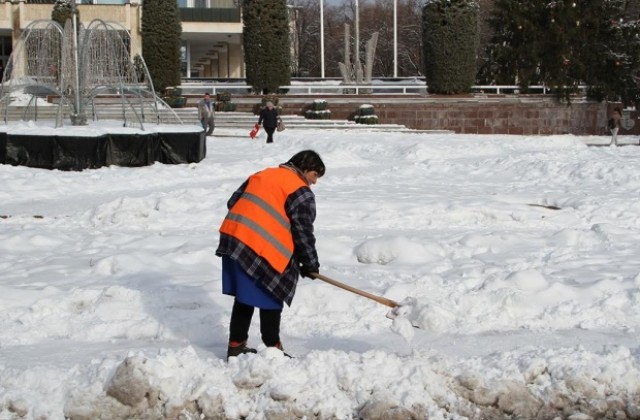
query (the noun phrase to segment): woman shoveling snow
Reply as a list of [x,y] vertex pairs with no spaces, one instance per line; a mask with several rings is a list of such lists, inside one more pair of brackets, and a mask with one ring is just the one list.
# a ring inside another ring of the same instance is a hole
[[298,276],[308,277],[319,269],[313,226],[315,218],[315,195],[310,189],[325,172],[325,166],[318,154],[311,150],[303,150],[278,167],[265,169],[250,176],[229,199],[227,206],[229,210],[220,228],[220,244],[215,254],[222,257],[223,294],[235,296],[230,322],[227,359],[245,353],[257,353],[256,349],[247,346],[251,322],[255,307],[260,309],[260,329],[263,342],[269,348],[284,349],[280,340],[280,329],[281,315],[284,303],[291,304],[296,288]]

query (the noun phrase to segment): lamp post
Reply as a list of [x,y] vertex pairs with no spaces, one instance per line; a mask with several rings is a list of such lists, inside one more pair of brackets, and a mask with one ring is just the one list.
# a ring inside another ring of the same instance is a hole
[[325,77],[325,72],[324,51],[324,15],[323,11],[324,7],[324,0],[320,0],[320,44],[321,66],[321,78],[324,79]]
[[397,46],[397,0],[394,0],[393,5],[393,12],[394,24],[393,28],[394,34],[394,44],[393,48],[394,60],[394,71],[393,69],[394,78],[398,78],[398,69]]
[[84,112],[81,108],[80,94],[79,65],[78,61],[79,57],[78,52],[79,47],[78,32],[78,13],[76,0],[72,0],[72,7],[73,47],[74,61],[75,83],[74,90],[75,114],[72,118],[72,125],[86,125],[86,120],[84,116]]
[[355,63],[357,67],[358,69],[360,64],[359,39],[359,1],[355,0],[355,52]]

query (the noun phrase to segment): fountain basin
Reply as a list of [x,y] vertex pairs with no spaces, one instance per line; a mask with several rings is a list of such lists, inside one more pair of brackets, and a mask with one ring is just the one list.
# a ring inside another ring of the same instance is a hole
[[190,125],[158,125],[146,124],[144,130],[123,126],[121,121],[101,121],[90,122],[85,126],[66,126],[55,128],[54,124],[27,122],[8,125],[0,125],[0,164],[16,165],[47,169],[73,170],[77,171],[113,165],[128,167],[146,166],[157,162],[169,164],[175,164],[199,162],[206,156],[206,136],[202,127]]

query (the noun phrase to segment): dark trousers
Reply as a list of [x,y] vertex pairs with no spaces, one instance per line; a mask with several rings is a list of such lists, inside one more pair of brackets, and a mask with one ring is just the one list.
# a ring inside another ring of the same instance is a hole
[[265,130],[268,136],[266,142],[269,143],[273,143],[273,134],[276,129],[275,127],[272,128],[268,127],[264,127]]
[[[229,341],[243,342],[248,339],[248,334],[252,318],[254,311],[254,307],[249,305],[244,304],[235,300],[232,311],[230,323]],[[266,346],[271,347],[276,346],[280,341],[279,335],[282,309],[278,309],[274,310],[260,309],[260,328],[262,340]]]
[[215,128],[215,121],[213,115],[212,117],[206,118],[201,119],[201,124],[203,128],[206,132],[206,136],[211,136]]

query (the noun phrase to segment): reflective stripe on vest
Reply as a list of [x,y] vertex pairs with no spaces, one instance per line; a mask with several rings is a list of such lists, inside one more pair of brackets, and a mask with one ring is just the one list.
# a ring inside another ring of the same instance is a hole
[[284,272],[293,254],[294,247],[290,223],[285,211],[285,203],[289,195],[306,184],[297,173],[285,168],[269,168],[250,176],[245,190],[238,200],[229,211],[219,231],[228,234],[238,239],[269,263],[274,269],[280,273]]

